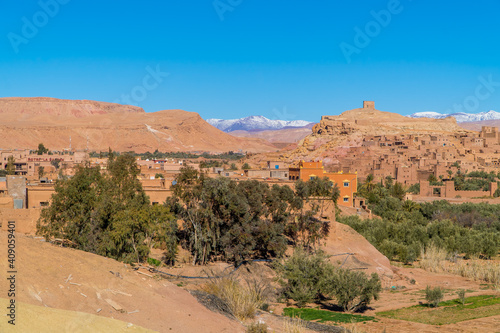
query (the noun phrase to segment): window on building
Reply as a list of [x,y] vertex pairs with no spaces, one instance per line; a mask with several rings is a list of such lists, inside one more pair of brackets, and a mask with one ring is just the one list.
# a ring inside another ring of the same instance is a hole
[[40,206],[43,207],[49,206],[49,203],[47,202],[40,202]]
[[152,205],[158,205],[160,203],[158,202],[152,202]]
[[345,187],[349,187],[349,182],[344,182],[343,185]]
[[343,200],[343,202],[349,202],[349,198],[348,197],[344,197]]

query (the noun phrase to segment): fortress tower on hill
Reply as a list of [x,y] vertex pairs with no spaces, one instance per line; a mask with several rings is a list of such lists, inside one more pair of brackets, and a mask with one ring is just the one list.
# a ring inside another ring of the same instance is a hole
[[366,108],[375,109],[375,102],[373,101],[363,101],[363,108]]

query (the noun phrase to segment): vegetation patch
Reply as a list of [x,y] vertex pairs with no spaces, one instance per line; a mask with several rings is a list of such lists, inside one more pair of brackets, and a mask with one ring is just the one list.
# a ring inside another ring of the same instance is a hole
[[369,316],[357,315],[346,313],[341,313],[324,310],[305,308],[297,309],[299,308],[285,308],[283,314],[284,316],[293,317],[297,317],[307,321],[316,321],[322,323],[328,322],[343,323],[353,323],[371,321],[375,319],[375,317]]
[[438,303],[438,307],[430,307],[426,304],[422,304],[400,309],[381,312],[376,313],[378,316],[433,325],[442,325],[451,324],[463,321],[498,315],[500,312],[500,297],[489,295],[480,295],[482,296],[467,297],[462,301],[460,298]]

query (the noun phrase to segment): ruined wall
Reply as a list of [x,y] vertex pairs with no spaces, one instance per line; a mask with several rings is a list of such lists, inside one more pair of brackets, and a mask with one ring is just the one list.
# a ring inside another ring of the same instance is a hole
[[[490,183],[488,191],[456,191],[454,185],[454,181],[444,181],[445,185],[437,186],[431,186],[428,181],[420,181],[420,191],[419,195],[422,196],[431,197],[454,198],[458,196],[465,198],[483,197],[490,196],[492,197],[498,187],[497,183],[495,182]],[[440,189],[440,194],[434,194],[434,189]]]

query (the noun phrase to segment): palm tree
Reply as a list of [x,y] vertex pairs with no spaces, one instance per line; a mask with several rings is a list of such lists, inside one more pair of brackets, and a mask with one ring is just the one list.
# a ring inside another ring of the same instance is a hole
[[420,205],[415,202],[411,200],[407,200],[402,204],[402,208],[406,211],[411,213],[412,212],[420,209]]
[[373,190],[374,184],[373,182],[374,178],[373,174],[368,174],[365,181],[364,185],[365,185],[367,191],[370,192]]

